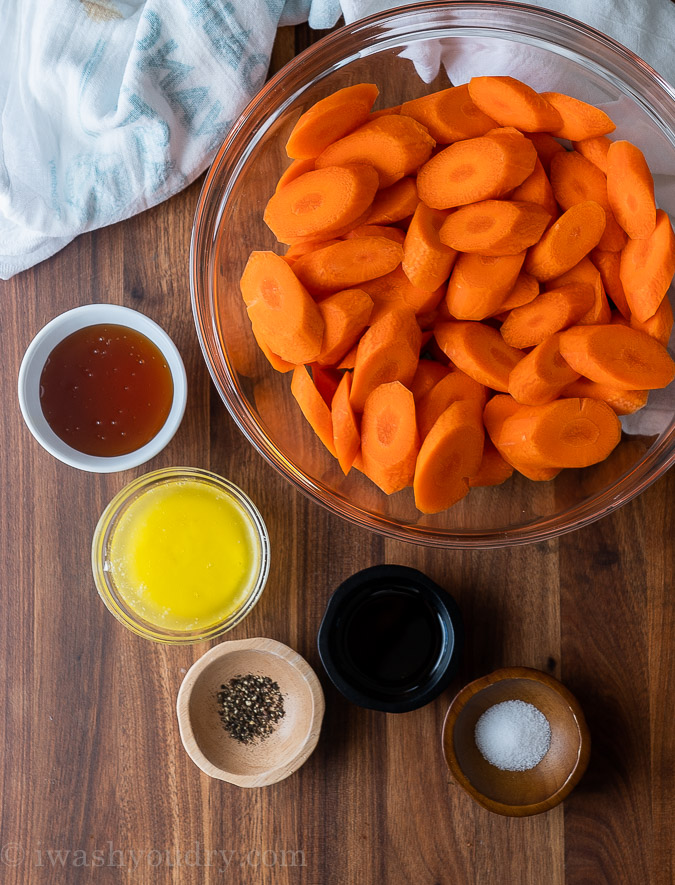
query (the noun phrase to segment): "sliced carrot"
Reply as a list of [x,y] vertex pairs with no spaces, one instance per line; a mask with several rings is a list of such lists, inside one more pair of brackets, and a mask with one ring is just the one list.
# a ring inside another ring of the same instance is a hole
[[255,324],[252,322],[252,331],[258,345],[271,366],[277,371],[281,373],[286,373],[291,371],[295,368],[295,364],[289,362],[283,359],[269,349],[264,339],[257,330]]
[[524,270],[542,282],[554,279],[572,268],[594,248],[598,245],[605,228],[605,212],[599,204],[593,201],[577,203],[569,209],[549,228],[530,250],[524,264]]
[[297,259],[317,249],[326,247],[340,241],[337,239],[331,239],[329,240],[308,240],[297,243],[289,247],[285,254],[282,256],[292,267]]
[[536,151],[531,143],[520,134],[516,136],[486,136],[455,142],[431,158],[419,171],[417,179],[418,194],[422,201],[432,208],[443,209],[470,204],[480,200],[494,199],[503,196],[520,184],[532,173],[536,160]]
[[576,326],[564,332],[560,339],[560,352],[571,367],[586,377],[601,384],[628,390],[645,390],[662,388],[668,385],[675,375],[675,364],[664,347],[655,339],[645,333],[626,326],[613,325]]
[[341,374],[337,371],[329,367],[323,367],[315,363],[310,366],[313,382],[317,390],[328,407],[330,408],[332,403],[333,398],[341,380]]
[[490,487],[502,484],[512,476],[514,468],[502,456],[490,440],[486,437],[484,445],[481,462],[477,472],[469,478],[469,488],[480,487]]
[[620,277],[630,310],[639,322],[644,322],[654,315],[667,292],[675,273],[675,238],[669,217],[663,210],[658,209],[656,215],[656,226],[651,236],[643,240],[629,240],[622,253],[620,269]]
[[607,191],[610,204],[619,223],[631,239],[647,239],[653,234],[656,224],[656,207],[654,197],[654,184],[652,176],[643,154],[636,146],[627,141],[616,141],[610,144],[607,156]]
[[372,111],[369,115],[368,120],[373,120],[383,116],[386,116],[394,114],[400,114],[402,106],[401,104],[394,106],[390,106],[376,111]]
[[292,181],[307,172],[314,170],[314,158],[300,159],[293,160],[280,177],[275,189],[276,193]]
[[287,141],[286,149],[289,156],[296,158],[315,158],[331,143],[342,138],[365,122],[379,93],[377,86],[368,82],[343,88],[312,105],[297,121]]
[[546,283],[546,290],[557,288],[563,285],[576,282],[587,283],[593,287],[594,295],[594,303],[587,313],[582,316],[576,323],[580,325],[591,324],[604,324],[610,321],[611,312],[606,296],[600,273],[589,258],[585,257],[578,264],[562,275]]
[[350,370],[354,368],[356,360],[356,356],[358,349],[358,343],[354,345],[337,366],[338,369],[343,370]]
[[505,420],[525,408],[509,395],[495,395],[486,405],[483,415],[484,424],[491,440],[502,457],[521,474],[534,481],[549,481],[557,476],[561,468],[552,467],[541,464],[538,460],[528,461],[520,451],[503,451],[500,447],[500,436]]
[[350,239],[358,237],[373,236],[384,237],[403,245],[406,234],[399,228],[382,224],[373,224],[367,223],[354,228],[345,235],[345,239]]
[[639,322],[635,316],[630,316],[630,326],[636,330],[644,332],[657,340],[665,347],[668,345],[673,327],[673,311],[669,299],[665,297],[656,311],[649,319],[644,322]]
[[304,366],[297,366],[293,373],[291,384],[291,391],[305,417],[321,441],[334,457],[336,454],[333,439],[333,435],[331,413],[329,408],[317,389]]
[[290,363],[299,364],[313,361],[319,355],[324,328],[323,320],[319,309],[284,259],[272,252],[252,252],[241,277],[240,288],[252,323],[270,351]]
[[471,403],[455,402],[443,412],[425,438],[420,448],[414,475],[413,485],[416,505],[421,512],[431,514],[447,509],[467,494],[469,490],[469,478],[477,473],[481,462],[484,439],[484,432],[479,413]]
[[354,409],[358,412],[362,412],[368,395],[380,384],[399,381],[406,386],[412,382],[418,364],[421,339],[421,333],[413,312],[406,308],[396,308],[387,312],[370,326],[363,335],[358,345],[350,400]]
[[629,318],[630,312],[620,276],[621,253],[604,251],[596,248],[590,254],[590,259],[598,270],[606,293],[611,299],[614,305],[624,317]]
[[373,202],[367,224],[390,224],[409,217],[414,213],[419,201],[415,179],[409,176],[403,178],[386,188],[381,189],[377,194]]
[[439,230],[448,214],[445,210],[430,209],[424,202],[419,202],[405,237],[402,268],[412,285],[418,288],[434,291],[446,281],[455,262],[458,253],[440,241]]
[[545,339],[532,350],[515,366],[510,375],[508,391],[511,396],[520,403],[530,405],[538,405],[553,401],[565,388],[579,377],[579,373],[573,370],[561,356],[559,348],[559,332]]
[[386,115],[366,123],[350,134],[328,146],[316,159],[317,169],[348,164],[368,164],[378,172],[380,188],[388,187],[405,176],[416,172],[420,166],[428,160],[435,143],[426,129],[410,117],[401,115]]
[[367,397],[363,411],[361,430],[361,450],[365,472],[385,493],[391,494],[412,484],[419,447],[419,439],[416,426],[414,399],[411,392],[398,381],[378,385]]
[[388,238],[378,237],[359,237],[340,241],[332,245],[317,249],[299,258],[295,263],[293,269],[299,280],[311,291],[328,292],[357,286],[362,283],[389,273],[400,264],[403,256],[403,249],[400,245]]
[[607,156],[610,144],[613,143],[605,136],[598,136],[573,142],[573,148],[596,166],[606,175],[607,173]]
[[549,176],[552,157],[557,153],[566,151],[563,145],[552,136],[546,133],[525,133],[525,137],[532,142],[536,150],[539,159],[548,177]]
[[579,377],[562,391],[562,397],[573,397],[597,399],[607,403],[617,415],[624,415],[631,414],[641,409],[647,403],[649,390],[625,390],[600,384],[584,377]]
[[558,111],[564,124],[558,129],[551,131],[554,136],[567,139],[574,142],[611,133],[616,127],[610,117],[600,109],[568,95],[556,92],[544,92],[540,94]]
[[291,242],[296,238],[316,236],[320,232],[326,240],[344,226],[358,221],[370,207],[378,187],[378,177],[371,166],[364,165],[330,166],[308,172],[298,177],[272,196],[264,212],[264,220],[280,242]]
[[507,391],[509,374],[515,366],[524,356],[523,352],[507,344],[499,332],[495,329],[481,323],[468,321],[462,322],[442,322],[435,327],[435,339],[442,350],[456,366],[476,381],[495,390]]
[[321,365],[333,365],[341,360],[357,342],[361,334],[367,326],[373,309],[373,302],[369,295],[361,289],[348,289],[336,293],[321,301],[318,306],[324,321],[324,332],[321,351],[316,361]]
[[575,324],[592,306],[594,299],[594,292],[590,285],[583,283],[570,283],[539,295],[531,302],[521,307],[511,310],[501,327],[501,334],[505,342],[513,347],[520,348],[538,345],[551,335]]
[[480,320],[490,316],[499,310],[506,297],[513,290],[527,252],[523,251],[519,254],[494,257],[473,253],[462,253],[456,262],[447,289],[446,302],[450,315],[455,318],[466,320]]
[[493,119],[485,114],[475,105],[470,96],[468,84],[462,84],[403,103],[401,113],[410,116],[426,127],[437,143],[444,144],[481,136],[497,125]]
[[433,290],[420,288],[412,284],[403,270],[401,265],[392,272],[363,284],[362,288],[371,296],[376,305],[383,304],[404,306],[410,308],[417,314],[424,314],[436,309],[443,298],[445,291],[442,285]]
[[417,369],[409,388],[413,394],[416,404],[442,379],[449,374],[449,368],[436,361],[431,359],[420,359]]
[[441,228],[439,236],[442,242],[460,252],[475,252],[488,256],[516,255],[539,241],[551,217],[542,207],[532,203],[494,200],[484,200],[460,208],[448,217]]
[[533,172],[524,182],[513,190],[509,198],[513,200],[535,203],[543,207],[551,216],[552,221],[559,216],[558,208],[551,184],[539,158],[537,158]]
[[564,398],[543,405],[523,406],[504,421],[499,436],[499,449],[506,457],[513,452],[516,456],[537,460],[552,467],[569,468],[586,467],[604,460],[619,442],[621,435],[621,425],[615,412],[604,402],[589,398]]
[[600,169],[576,151],[570,151],[556,155],[551,161],[551,183],[555,198],[564,211],[579,203],[594,201],[603,208],[606,218],[605,228],[597,248],[610,251],[620,251],[626,243],[626,235],[614,216],[607,193],[607,179]]
[[334,394],[331,407],[331,414],[333,433],[333,442],[340,467],[346,476],[349,472],[361,447],[360,430],[358,419],[353,410],[349,400],[351,388],[352,376],[350,372],[345,372]]
[[560,114],[546,99],[522,81],[508,76],[484,76],[472,78],[469,82],[469,92],[472,100],[479,108],[503,126],[514,126],[523,131],[532,132],[542,131],[547,132],[554,131],[560,128],[563,122]]
[[454,402],[461,401],[474,403],[481,414],[487,399],[487,392],[485,387],[460,370],[456,368],[449,372],[429,391],[417,403],[417,422],[420,438],[424,439],[441,414]]
[[540,290],[539,282],[532,276],[522,271],[518,277],[512,289],[505,298],[495,314],[508,311],[515,308],[529,303],[536,298]]

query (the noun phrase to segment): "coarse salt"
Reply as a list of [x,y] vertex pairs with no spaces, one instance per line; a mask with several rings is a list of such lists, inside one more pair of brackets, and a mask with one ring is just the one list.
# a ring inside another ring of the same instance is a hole
[[510,700],[493,705],[480,716],[475,728],[475,737],[476,745],[486,761],[502,770],[513,771],[525,771],[533,768],[544,758],[550,746],[551,738],[550,724],[545,716],[532,704],[519,700]]

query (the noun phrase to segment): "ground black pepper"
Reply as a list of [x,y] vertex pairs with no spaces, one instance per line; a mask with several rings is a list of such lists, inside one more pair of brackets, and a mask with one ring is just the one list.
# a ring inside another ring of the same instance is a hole
[[227,684],[223,684],[217,694],[219,714],[226,731],[239,742],[247,744],[269,737],[285,714],[282,695],[278,683],[267,676],[249,674],[235,676]]

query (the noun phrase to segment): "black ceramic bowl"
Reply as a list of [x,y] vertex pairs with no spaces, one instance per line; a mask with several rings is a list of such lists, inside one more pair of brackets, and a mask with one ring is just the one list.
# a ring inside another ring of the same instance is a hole
[[453,597],[422,573],[412,568],[394,565],[381,565],[360,571],[343,582],[330,598],[318,634],[318,649],[324,668],[336,688],[350,701],[360,706],[385,712],[402,713],[417,709],[437,697],[448,685],[456,671],[463,641],[463,630],[460,612]]

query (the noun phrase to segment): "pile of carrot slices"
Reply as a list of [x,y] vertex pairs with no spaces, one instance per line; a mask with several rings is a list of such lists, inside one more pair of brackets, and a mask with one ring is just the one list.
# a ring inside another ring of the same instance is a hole
[[512,77],[475,77],[469,82],[373,113],[378,87],[368,83],[347,87],[318,102],[299,118],[287,142],[291,160],[265,210],[264,220],[287,252],[252,252],[241,279],[241,290],[258,344],[275,370],[292,373],[291,390],[302,412],[345,474],[356,467],[389,495],[412,485],[417,508],[424,513],[441,512],[465,496],[471,487],[501,484],[516,470],[534,481],[551,480],[561,469],[585,467],[605,459],[620,441],[620,418],[645,406],[649,390],[668,386],[675,374],[675,366],[666,349],[674,319],[666,294],[675,273],[675,237],[667,214],[655,206],[653,179],[639,147],[607,137],[616,127],[603,111],[565,94],[539,93]]

